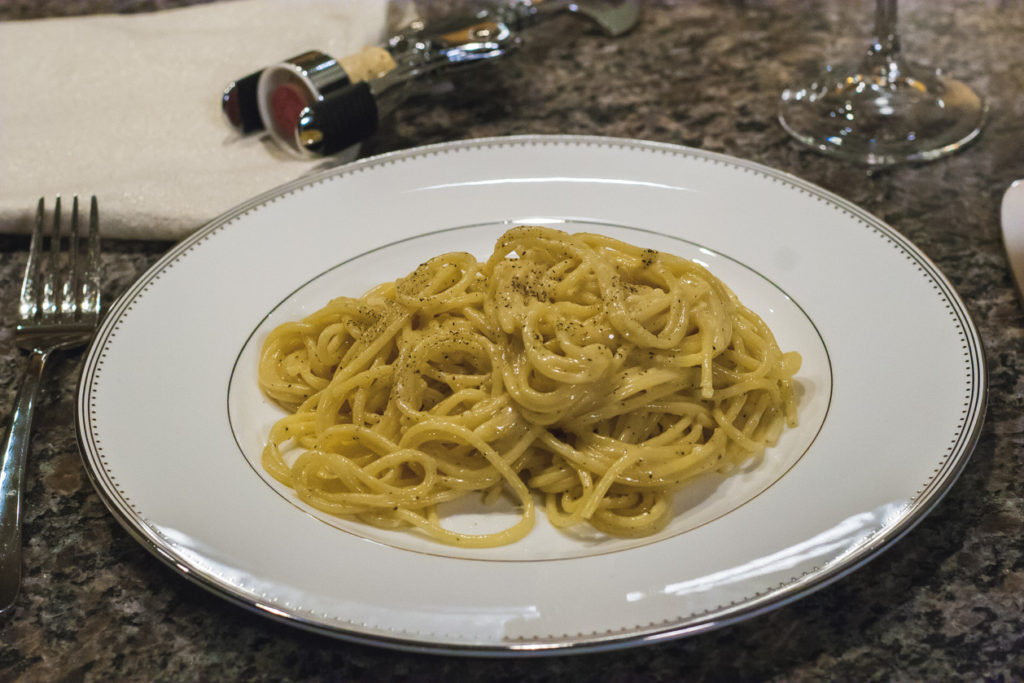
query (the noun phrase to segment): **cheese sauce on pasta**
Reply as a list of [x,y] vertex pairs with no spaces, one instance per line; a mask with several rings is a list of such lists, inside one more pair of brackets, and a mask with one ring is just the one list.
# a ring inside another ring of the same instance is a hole
[[[705,471],[728,472],[774,444],[784,428],[797,422],[792,380],[801,363],[799,353],[782,353],[766,324],[705,268],[689,260],[598,235],[527,226],[506,231],[485,263],[461,251],[437,256],[397,281],[381,284],[358,298],[338,297],[305,319],[280,325],[264,341],[258,378],[262,392],[289,412],[272,427],[261,459],[266,470],[310,505],[322,511],[390,529],[415,527],[441,542],[470,548],[511,544],[531,531],[538,506],[556,528],[587,524],[614,536],[635,537],[656,533],[671,519],[671,492]],[[514,496],[521,517],[513,526],[493,534],[465,534],[446,528],[437,510],[444,503],[467,495]]]

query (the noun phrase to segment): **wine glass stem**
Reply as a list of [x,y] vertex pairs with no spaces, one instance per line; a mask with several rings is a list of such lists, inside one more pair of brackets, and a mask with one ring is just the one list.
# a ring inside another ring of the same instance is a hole
[[875,39],[869,50],[868,60],[874,71],[881,70],[889,79],[894,79],[899,76],[901,59],[900,48],[900,40],[897,24],[897,0],[877,0],[875,16]]

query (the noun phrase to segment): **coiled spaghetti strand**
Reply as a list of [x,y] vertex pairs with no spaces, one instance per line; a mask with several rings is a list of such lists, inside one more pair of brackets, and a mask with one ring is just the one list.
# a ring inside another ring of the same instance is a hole
[[[797,416],[792,378],[799,369],[799,354],[781,352],[770,329],[719,280],[697,263],[602,236],[528,226],[507,230],[486,262],[460,251],[431,258],[403,278],[376,286],[360,298],[339,297],[303,320],[281,325],[266,338],[259,366],[259,383],[266,396],[292,413],[272,426],[263,455],[263,467],[304,501],[321,510],[389,529],[413,528],[441,542],[476,548],[511,543],[529,533],[536,512],[531,490],[542,497],[545,514],[555,527],[569,530],[586,523],[603,533],[631,537],[656,533],[671,520],[671,493],[706,471],[729,472],[763,452]],[[444,505],[471,493],[488,502],[509,494],[520,513],[517,522],[494,534],[465,534],[445,526]]]

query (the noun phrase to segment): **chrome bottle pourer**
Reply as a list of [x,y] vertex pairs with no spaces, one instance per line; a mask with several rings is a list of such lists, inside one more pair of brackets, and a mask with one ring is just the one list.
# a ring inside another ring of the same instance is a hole
[[310,51],[271,66],[232,83],[224,90],[221,107],[233,127],[242,134],[265,130],[285,149],[302,156],[321,156],[333,154],[367,138],[375,132],[380,118],[390,112],[430,76],[453,71],[507,55],[521,43],[520,39],[506,23],[494,19],[474,17],[447,21],[428,30],[415,27],[390,39],[385,46],[369,47],[360,52],[338,60],[318,51]]
[[228,85],[222,96],[222,108],[230,124],[242,135],[266,130],[280,146],[299,156],[310,157],[333,155],[373,135],[380,120],[409,96],[449,73],[507,56],[521,45],[520,30],[558,13],[569,12],[590,18],[606,35],[617,36],[631,29],[638,17],[638,0],[595,0],[571,2],[567,0],[515,0],[466,16],[453,16],[427,26],[417,23],[380,46],[373,46],[338,60],[314,49],[258,71]]

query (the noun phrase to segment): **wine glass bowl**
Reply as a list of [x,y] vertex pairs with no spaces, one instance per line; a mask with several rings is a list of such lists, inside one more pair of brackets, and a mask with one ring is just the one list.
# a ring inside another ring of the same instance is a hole
[[874,166],[887,166],[908,162],[935,160],[959,150],[980,134],[987,115],[987,105],[969,86],[936,70],[913,65],[902,57],[896,27],[896,0],[878,0],[876,15],[876,38],[859,64],[849,68],[828,68],[818,79],[803,87],[786,89],[782,94],[779,106],[779,122],[794,138],[819,151],[843,160]]

